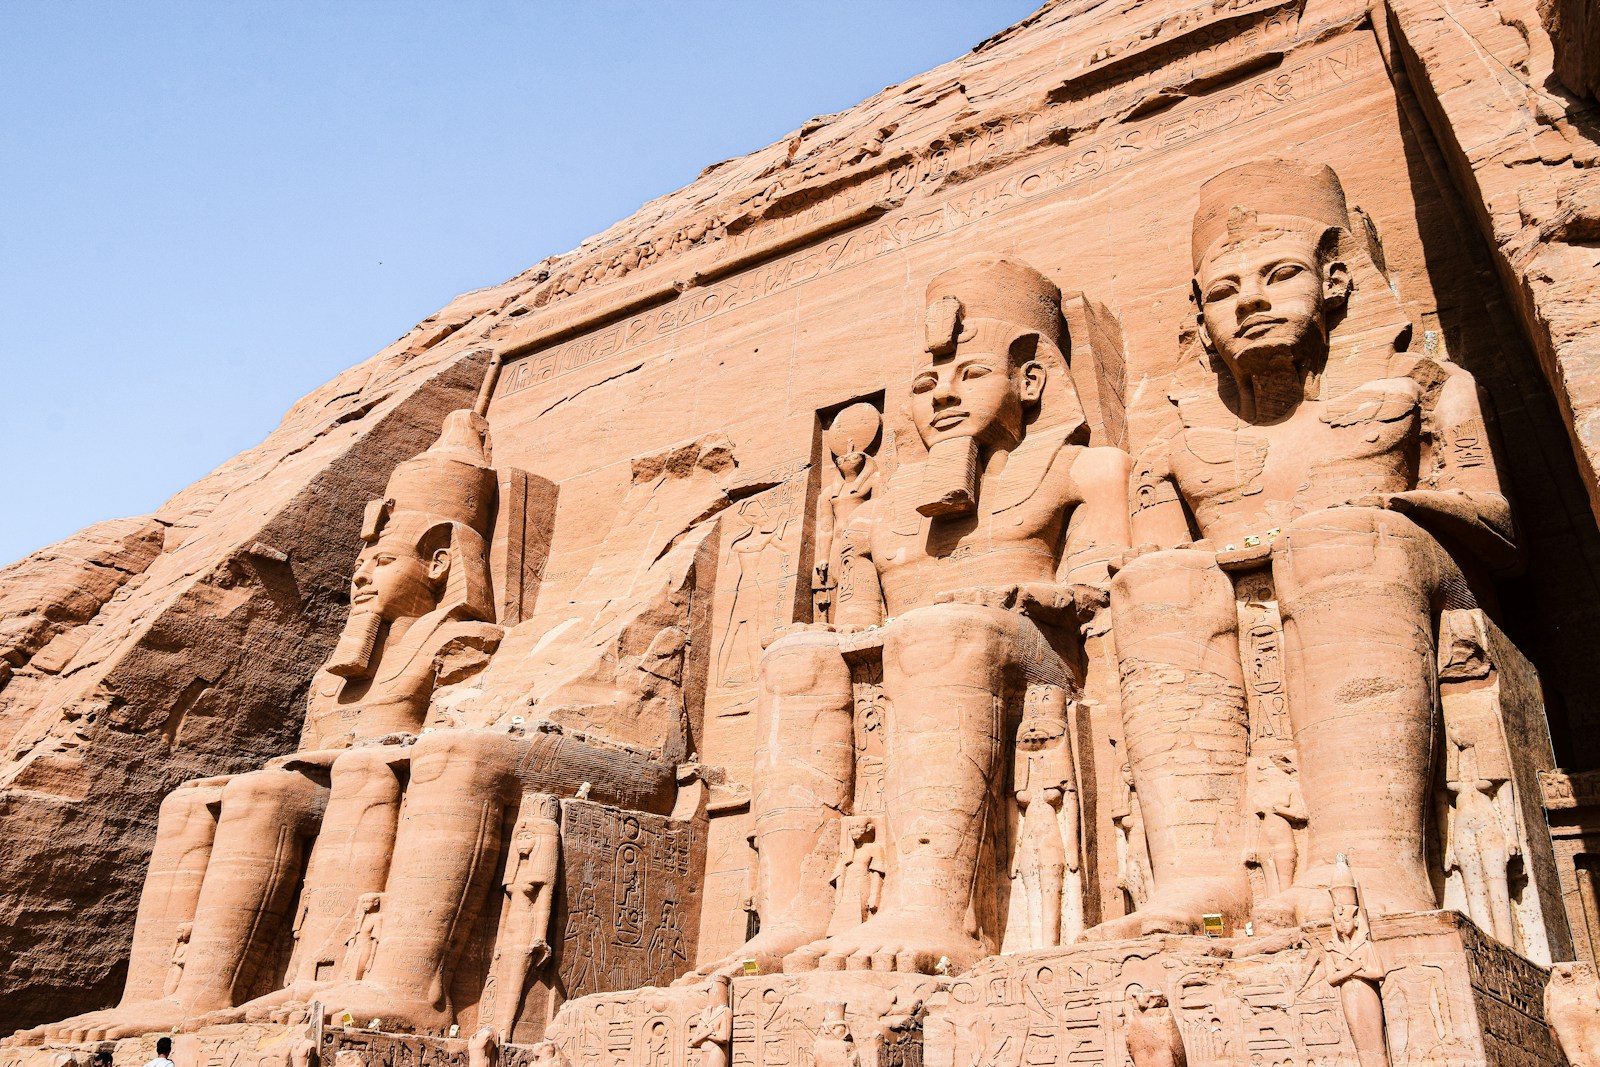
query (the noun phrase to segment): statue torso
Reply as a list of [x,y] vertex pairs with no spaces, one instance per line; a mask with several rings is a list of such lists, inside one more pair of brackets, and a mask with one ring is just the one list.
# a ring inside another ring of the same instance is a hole
[[1181,398],[1178,403],[1183,428],[1169,445],[1170,472],[1199,527],[1200,536],[1224,544],[1242,545],[1248,535],[1262,536],[1304,514],[1343,503],[1366,494],[1401,492],[1416,487],[1421,426],[1420,389],[1411,378],[1384,378],[1330,399],[1304,401],[1281,423],[1251,426],[1227,411],[1216,398]]
[[914,509],[921,467],[903,465],[890,481],[870,526],[870,551],[880,579],[887,612],[891,617],[932,601],[937,593],[962,588],[1055,580],[1067,517],[1076,498],[1070,469],[1081,448],[1064,445],[1061,435],[1027,438],[1008,458],[1004,469],[981,482],[975,515],[929,519]]

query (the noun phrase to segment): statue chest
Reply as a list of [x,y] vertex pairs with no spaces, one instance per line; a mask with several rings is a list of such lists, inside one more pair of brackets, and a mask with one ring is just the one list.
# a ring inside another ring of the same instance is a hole
[[1415,487],[1421,423],[1416,396],[1403,388],[1364,388],[1327,402],[1308,402],[1289,419],[1273,426],[1188,426],[1175,442],[1171,454],[1171,472],[1205,537],[1229,542],[1282,525],[1301,515],[1370,494],[1402,491]]

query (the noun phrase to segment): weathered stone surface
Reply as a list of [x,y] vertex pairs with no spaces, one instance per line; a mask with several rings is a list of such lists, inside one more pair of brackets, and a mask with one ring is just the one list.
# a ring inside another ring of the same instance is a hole
[[[1597,765],[1598,486],[1585,432],[1593,243],[1600,231],[1587,104],[1552,88],[1553,49],[1525,0],[1398,0],[1378,10],[1343,0],[1235,0],[1202,5],[1055,3],[947,65],[704,174],[567,254],[456,303],[296,406],[276,433],[145,519],[110,525],[0,572],[0,627],[11,677],[0,692],[0,883],[7,891],[3,1022],[31,1023],[12,1058],[181,1028],[224,1057],[307,1056],[297,1033],[338,1063],[1037,1063],[1553,1064],[1539,966],[1592,947],[1587,812],[1579,773]],[[1544,811],[1574,827],[1551,847]]]

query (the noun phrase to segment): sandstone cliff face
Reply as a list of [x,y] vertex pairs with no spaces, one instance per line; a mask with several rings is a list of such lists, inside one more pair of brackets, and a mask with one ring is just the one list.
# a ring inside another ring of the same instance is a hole
[[[508,360],[490,411],[495,458],[559,485],[561,505],[533,610],[473,690],[449,698],[464,714],[495,718],[533,694],[588,724],[606,664],[634,655],[627,620],[673,612],[690,566],[713,591],[690,655],[688,747],[741,783],[748,781],[753,665],[772,628],[805,615],[820,412],[887,392],[885,452],[893,453],[926,278],[964,249],[1014,252],[1110,310],[1122,333],[1108,349],[1128,412],[1113,441],[1136,450],[1158,433],[1180,330],[1192,327],[1184,250],[1195,190],[1228,160],[1288,154],[1332,163],[1381,230],[1387,269],[1428,351],[1469,368],[1492,399],[1530,562],[1526,577],[1501,586],[1508,628],[1541,668],[1564,764],[1600,765],[1592,657],[1600,545],[1589,500],[1600,509],[1593,239],[1600,233],[1587,167],[1595,158],[1593,107],[1548,81],[1555,54],[1530,0],[1400,0],[1375,8],[1342,0],[1233,0],[1223,3],[1056,2],[952,62],[704,174],[581,245],[496,287],[460,297],[387,348],[300,401],[272,434],[145,518],[101,524],[0,572],[0,1031],[114,1001],[160,798],[185,778],[244,770],[295,747],[308,683],[338,634],[364,505],[479,387],[491,349]],[[744,827],[713,824],[708,882],[731,899],[744,878]],[[738,913],[709,921],[702,944],[737,944]]]

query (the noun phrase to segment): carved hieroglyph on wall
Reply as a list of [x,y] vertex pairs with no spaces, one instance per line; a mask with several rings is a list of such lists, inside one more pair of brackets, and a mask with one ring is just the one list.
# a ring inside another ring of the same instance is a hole
[[701,832],[696,825],[575,800],[563,801],[562,828],[564,903],[557,921],[560,942],[558,972],[564,1000],[591,993],[667,983],[690,968],[695,956],[704,862]]

